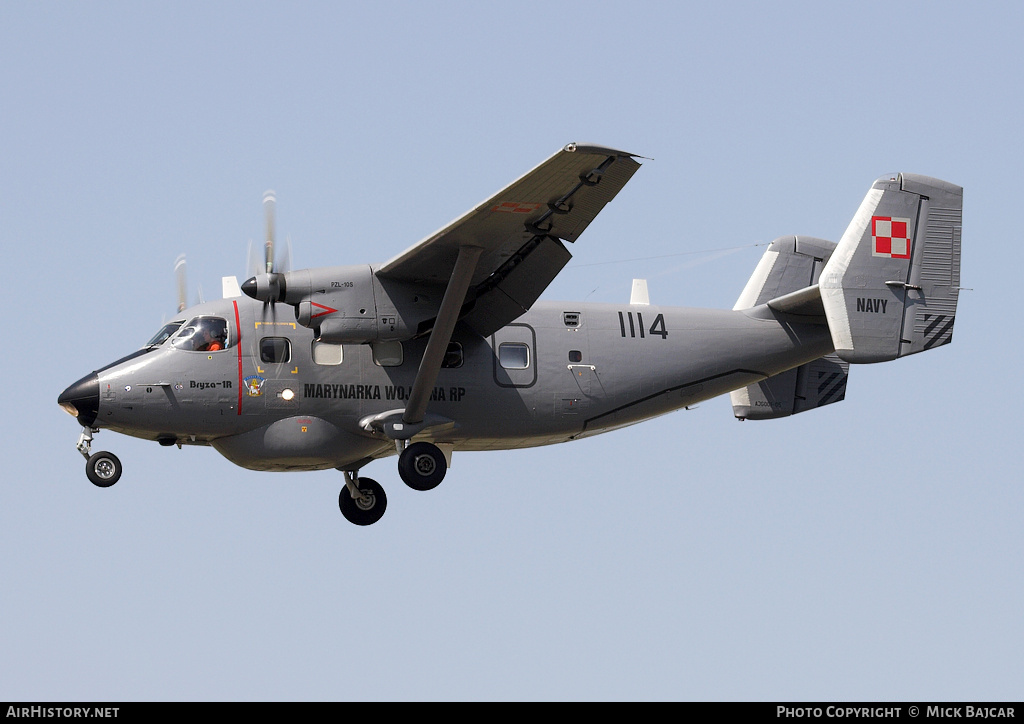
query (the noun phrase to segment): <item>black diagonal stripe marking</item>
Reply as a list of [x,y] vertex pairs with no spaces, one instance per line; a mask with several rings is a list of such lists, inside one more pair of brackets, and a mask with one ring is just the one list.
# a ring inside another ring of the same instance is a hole
[[844,374],[829,391],[823,396],[821,398],[818,404],[821,406],[843,400],[845,397],[845,390],[847,378]]
[[[925,328],[924,332],[924,336],[928,337],[932,330],[939,324],[946,319],[946,315],[936,315],[935,320],[929,325]],[[925,315],[925,321],[927,321],[931,315]]]
[[[818,391],[819,397],[823,392],[835,379],[839,373],[833,372],[828,378],[823,381],[821,381],[818,387]],[[825,374],[827,374],[823,372],[819,373],[819,378]]]
[[927,340],[924,346],[924,349],[928,349],[938,344],[945,335],[952,327],[956,318],[954,317],[950,318],[949,322],[933,336]]

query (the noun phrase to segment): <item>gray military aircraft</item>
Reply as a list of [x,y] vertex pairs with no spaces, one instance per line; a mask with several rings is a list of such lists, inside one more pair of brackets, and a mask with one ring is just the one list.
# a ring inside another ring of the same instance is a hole
[[59,395],[58,403],[84,426],[76,448],[87,458],[86,476],[100,488],[115,484],[123,470],[115,454],[91,451],[92,435],[104,428],[167,445],[209,445],[238,466],[265,471],[340,470],[346,478],[338,502],[347,520],[365,526],[380,520],[388,503],[382,486],[358,472],[373,460],[397,454],[400,478],[415,490],[429,490],[442,482],[455,450],[502,450],[565,442],[617,429],[729,392],[738,419],[770,419],[799,413],[844,399],[850,363],[883,362],[950,343],[959,291],[962,188],[940,180],[912,174],[885,176],[874,182],[838,244],[799,235],[772,241],[731,311],[650,305],[645,284],[636,281],[630,304],[538,302],[539,296],[572,256],[563,242],[573,242],[640,167],[637,155],[598,146],[569,144],[504,189],[427,238],[382,264],[281,271],[273,268],[273,224],[268,222],[266,269],[243,283],[226,276],[223,298],[184,309],[139,350],[80,379]]

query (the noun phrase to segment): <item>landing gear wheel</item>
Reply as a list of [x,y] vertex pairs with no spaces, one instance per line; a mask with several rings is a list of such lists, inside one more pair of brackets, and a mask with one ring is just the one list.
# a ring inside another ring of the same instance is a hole
[[120,461],[113,453],[101,451],[90,456],[87,461],[86,468],[86,474],[89,480],[95,485],[102,488],[110,487],[118,481],[122,473],[122,465]]
[[342,513],[347,520],[354,524],[364,526],[370,525],[378,521],[384,514],[387,504],[387,500],[384,490],[381,485],[371,478],[357,478],[356,483],[362,495],[360,498],[353,498],[347,486],[342,489],[339,496],[339,506]]
[[447,463],[444,455],[438,447],[428,442],[417,442],[408,446],[400,455],[398,465],[399,473],[402,479],[407,485],[415,490],[424,491],[435,488],[444,478],[447,468]]

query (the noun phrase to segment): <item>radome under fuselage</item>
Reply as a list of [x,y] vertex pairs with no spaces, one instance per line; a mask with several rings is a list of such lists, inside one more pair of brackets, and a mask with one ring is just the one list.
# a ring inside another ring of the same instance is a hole
[[[452,422],[431,427],[416,437],[463,450],[513,449],[566,441],[636,423],[722,394],[831,353],[832,341],[827,325],[802,323],[762,307],[740,311],[697,309],[647,305],[538,302],[526,314],[486,339],[458,326],[453,337],[449,364],[438,375],[427,411]],[[316,349],[312,331],[292,322],[291,308],[284,305],[274,315],[259,301],[240,296],[199,305],[179,314],[181,321],[212,317],[226,320],[230,332],[227,349],[197,352],[175,346],[175,338],[96,372],[100,398],[93,426],[170,444],[209,444],[239,466],[259,470],[355,469],[372,459],[396,453],[394,441],[364,425],[370,417],[405,407],[426,342],[418,338],[391,346],[347,345]]]

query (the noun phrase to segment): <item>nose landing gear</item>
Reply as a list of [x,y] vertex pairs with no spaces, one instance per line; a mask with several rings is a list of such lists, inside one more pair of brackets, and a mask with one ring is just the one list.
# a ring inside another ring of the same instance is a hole
[[91,445],[94,433],[98,432],[98,428],[84,427],[75,448],[86,458],[86,474],[91,483],[99,487],[105,488],[114,485],[119,479],[122,473],[122,465],[119,459],[113,453],[102,451],[92,454]]

